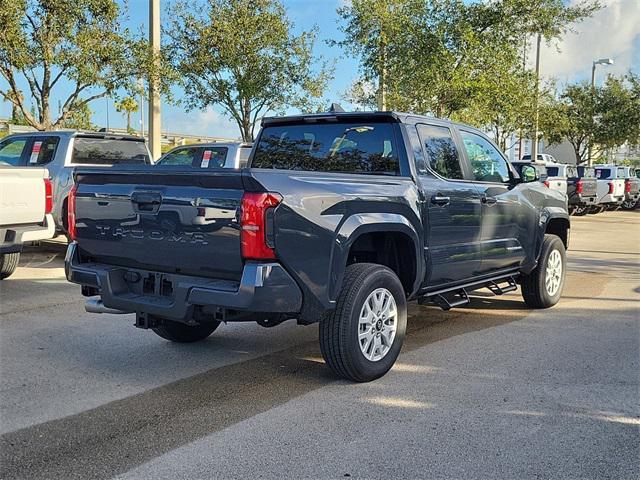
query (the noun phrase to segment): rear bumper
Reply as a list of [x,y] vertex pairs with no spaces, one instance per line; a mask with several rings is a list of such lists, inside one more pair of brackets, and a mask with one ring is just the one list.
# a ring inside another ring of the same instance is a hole
[[617,196],[610,194],[606,194],[597,202],[600,204],[621,204],[624,200],[624,195],[618,196]]
[[0,228],[0,253],[12,253],[22,251],[22,247],[25,242],[44,240],[52,238],[55,234],[55,224],[51,214],[47,214],[42,225],[28,225]]
[[586,206],[595,205],[597,202],[597,198],[595,193],[591,196],[584,196],[580,194],[575,194],[570,196],[568,200],[568,205]]
[[625,201],[637,201],[640,197],[640,192],[629,192],[625,193]]
[[[107,308],[128,312],[144,313],[179,321],[188,320],[192,317],[195,307],[210,307],[227,310],[268,313],[298,313],[302,305],[302,294],[300,289],[292,278],[279,263],[264,263],[246,262],[240,282],[167,273],[96,263],[80,263],[77,245],[74,241],[69,245],[65,261],[65,271],[67,279],[71,282],[96,289]],[[149,282],[154,282],[150,289]]]

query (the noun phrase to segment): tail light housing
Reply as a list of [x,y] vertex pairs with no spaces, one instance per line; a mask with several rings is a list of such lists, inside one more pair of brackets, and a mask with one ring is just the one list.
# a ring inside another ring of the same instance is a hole
[[609,189],[608,193],[611,194],[615,193],[614,192],[614,183],[612,182],[610,182],[608,183]]
[[630,193],[631,191],[631,184],[630,180],[627,179],[625,182],[625,193]]
[[253,193],[245,192],[242,198],[241,207],[241,241],[242,255],[244,259],[263,260],[272,260],[276,258],[275,252],[274,231],[274,221],[273,214],[276,207],[281,203],[282,199],[281,195],[274,193]]
[[53,209],[53,186],[51,181],[48,177],[44,179],[45,195],[45,214],[50,214]]
[[545,180],[543,183],[545,187],[550,188],[550,184],[548,180]]
[[68,211],[67,212],[67,232],[71,240],[76,240],[77,236],[76,225],[76,204],[77,184],[74,184],[69,194],[67,204]]
[[581,179],[579,179],[576,183],[576,187],[575,189],[576,193],[580,194],[583,193],[583,189],[584,187],[583,183]]

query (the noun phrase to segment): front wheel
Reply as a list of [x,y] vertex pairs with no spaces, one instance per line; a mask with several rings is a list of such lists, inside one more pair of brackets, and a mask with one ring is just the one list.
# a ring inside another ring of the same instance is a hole
[[0,254],[0,280],[4,279],[8,277],[14,273],[18,265],[20,256],[20,252],[16,252],[14,253]]
[[336,309],[320,322],[320,345],[322,354],[328,366],[339,376],[355,382],[366,382],[379,378],[388,372],[396,361],[402,346],[406,329],[407,305],[404,289],[396,274],[388,268],[379,264],[362,263],[348,266],[345,273],[342,290],[338,298]]
[[622,203],[621,208],[625,210],[635,210],[640,202],[640,200],[626,200]]
[[203,340],[210,336],[217,328],[221,323],[218,321],[211,321],[206,323],[195,325],[189,325],[184,323],[167,320],[163,320],[160,326],[153,328],[154,333],[167,340],[178,343],[191,343]]
[[549,234],[545,235],[537,268],[529,274],[523,276],[521,284],[523,297],[526,304],[531,308],[548,308],[558,303],[562,293],[564,283],[566,267],[566,254],[564,245],[558,236]]

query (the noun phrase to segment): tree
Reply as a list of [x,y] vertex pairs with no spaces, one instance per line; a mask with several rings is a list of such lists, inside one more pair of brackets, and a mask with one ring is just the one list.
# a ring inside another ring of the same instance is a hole
[[[138,77],[160,76],[160,69],[154,69],[153,57],[147,43],[141,39],[135,39],[127,30],[120,27],[121,11],[116,0],[0,0],[0,73],[8,85],[0,87],[0,95],[18,109],[28,123],[39,130],[47,130],[61,126],[77,112],[81,112],[89,102],[134,84],[134,79]],[[63,96],[61,115],[52,119],[51,99],[56,93]],[[37,113],[33,115],[29,109],[30,100],[34,101]]]
[[138,103],[132,96],[128,96],[115,103],[115,107],[118,112],[123,112],[126,114],[127,124],[127,132],[132,133],[133,130],[131,126],[131,114],[138,111]]
[[84,102],[81,106],[73,110],[71,114],[64,121],[60,126],[67,129],[80,130],[95,130],[96,128],[91,121],[92,112],[88,104]]
[[605,150],[619,147],[624,144],[636,145],[640,144],[640,96],[638,92],[638,76],[631,73],[623,77],[609,76],[602,86],[595,88],[586,83],[573,84],[567,85],[558,99],[542,107],[541,130],[550,143],[560,143],[564,138],[573,146],[577,163],[586,162],[589,144],[592,148],[592,156],[596,156]]
[[257,120],[267,112],[281,112],[289,106],[312,111],[314,101],[322,96],[330,71],[325,64],[315,65],[319,62],[312,54],[315,31],[303,32],[296,36],[292,32],[293,25],[288,21],[284,7],[276,0],[208,0],[205,6],[192,3],[179,3],[173,9],[171,15],[174,19],[168,32],[171,41],[169,46],[175,67],[184,78],[185,103],[189,109],[219,105],[237,123],[244,141],[252,141]]

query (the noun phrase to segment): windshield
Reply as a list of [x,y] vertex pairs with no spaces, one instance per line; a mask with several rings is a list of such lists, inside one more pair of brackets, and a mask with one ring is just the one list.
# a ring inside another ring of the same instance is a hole
[[251,168],[264,168],[294,170],[382,174],[395,175],[399,174],[399,165],[391,123],[324,123],[315,124],[268,126],[264,128],[260,136],[252,162]]

